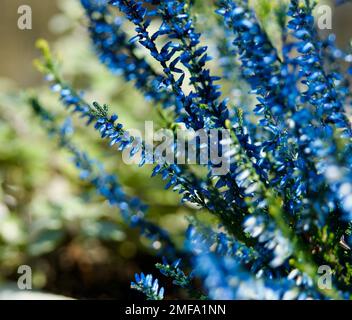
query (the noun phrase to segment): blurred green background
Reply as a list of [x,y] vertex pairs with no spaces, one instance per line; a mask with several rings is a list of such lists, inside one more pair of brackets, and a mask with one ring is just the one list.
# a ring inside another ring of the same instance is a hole
[[[33,285],[35,289],[76,298],[137,298],[136,294],[128,289],[134,273],[140,271],[158,273],[153,266],[159,261],[152,250],[140,239],[136,230],[130,230],[122,224],[117,211],[109,206],[86,184],[79,180],[76,170],[68,160],[69,155],[58,148],[55,140],[50,140],[38,121],[31,113],[23,98],[26,92],[38,92],[48,108],[64,119],[65,113],[55,97],[47,88],[41,76],[32,65],[33,59],[39,56],[34,44],[37,38],[46,38],[62,61],[62,70],[66,78],[78,88],[85,89],[87,101],[97,100],[111,105],[127,128],[143,128],[144,121],[156,119],[153,109],[134,89],[133,85],[111,75],[98,61],[91,48],[85,25],[84,15],[78,0],[45,1],[41,0],[0,0],[0,228],[0,289],[10,283],[16,283],[18,277],[17,268],[24,263],[33,268]],[[185,216],[194,213],[196,209],[180,206],[178,195],[164,189],[164,184],[157,178],[151,180],[149,167],[142,168],[123,165],[117,153],[107,147],[97,136],[93,129],[84,127],[75,122],[78,128],[74,140],[92,155],[104,162],[109,171],[118,173],[129,194],[140,196],[150,207],[150,218],[169,230],[178,242],[182,243],[182,235],[187,225]],[[334,10],[333,26],[340,45],[346,46],[352,35],[351,22],[352,5],[346,5]],[[33,29],[21,31],[17,28],[18,7],[24,4],[31,5],[33,16]],[[209,11],[204,0],[200,6]],[[173,297],[173,291],[169,292],[169,297]]]

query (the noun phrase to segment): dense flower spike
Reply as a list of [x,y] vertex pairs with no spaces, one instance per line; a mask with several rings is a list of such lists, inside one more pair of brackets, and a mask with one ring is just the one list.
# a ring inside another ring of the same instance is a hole
[[160,1],[151,1],[156,7],[156,16],[160,16],[163,22],[158,31],[153,34],[153,38],[157,39],[162,36],[167,36],[170,41],[179,40],[175,45],[181,53],[180,56],[173,60],[172,64],[174,71],[182,73],[184,72],[176,67],[179,62],[190,72],[190,83],[194,88],[195,92],[191,96],[195,108],[201,105],[204,110],[204,116],[210,119],[205,121],[205,126],[209,125],[213,120],[219,127],[228,117],[228,111],[225,103],[219,103],[218,100],[221,96],[220,87],[214,83],[221,78],[210,75],[210,70],[206,68],[206,62],[211,59],[208,55],[206,46],[200,46],[200,34],[196,32],[190,12],[189,5],[185,2],[172,0]]
[[[299,134],[296,141],[301,151],[301,161],[306,182],[304,189],[307,194],[311,194],[311,204],[315,203],[314,207],[319,209],[310,208],[310,211],[316,210],[316,221],[319,226],[324,225],[331,210],[331,201],[335,192],[326,188],[326,182],[321,174],[323,169],[317,166],[322,158],[338,149],[334,141],[334,132],[338,131],[340,136],[347,139],[351,137],[351,125],[345,113],[343,104],[344,98],[341,99],[341,91],[337,91],[336,85],[339,80],[337,73],[327,73],[324,68],[324,46],[326,52],[331,46],[326,44],[323,46],[314,27],[314,19],[312,13],[312,7],[308,5],[301,5],[299,1],[291,1],[289,12],[291,19],[288,24],[293,36],[297,39],[295,45],[299,55],[294,60],[300,68],[299,80],[304,84],[307,90],[301,93],[299,98],[301,106],[297,108],[292,117]],[[305,216],[312,214],[305,208]],[[321,193],[314,199],[314,194]],[[324,147],[328,141],[328,148]],[[324,198],[320,194],[325,193]]]
[[226,57],[233,60],[237,54],[243,77],[251,88],[251,94],[255,95],[259,102],[253,110],[258,118],[258,128],[254,130],[250,124],[246,123],[237,134],[241,145],[252,152],[247,152],[248,156],[256,159],[255,167],[263,182],[268,183],[280,193],[282,197],[291,199],[286,208],[293,212],[298,211],[301,200],[300,193],[296,193],[301,183],[299,177],[293,183],[293,175],[297,173],[294,155],[295,148],[288,136],[286,127],[289,123],[286,118],[290,116],[291,109],[295,109],[296,91],[294,86],[295,82],[288,76],[292,76],[286,64],[281,64],[277,51],[271,44],[267,35],[260,25],[253,10],[248,5],[247,1],[219,1],[217,13],[224,17],[225,23],[228,29],[227,33],[231,37],[235,36],[232,47],[226,50],[235,54]]
[[308,101],[311,105],[315,107],[316,118],[323,122],[323,128],[333,124],[338,128],[342,128],[348,136],[351,136],[351,126],[343,111],[343,105],[337,98],[333,75],[326,74],[324,71],[320,52],[321,50],[321,41],[315,41],[314,19],[312,15],[311,8],[299,6],[299,1],[292,1],[289,14],[293,17],[288,26],[294,31],[293,35],[299,40],[297,50],[300,54],[297,60],[301,68],[301,71],[306,80],[304,83],[307,87],[307,91],[303,93],[302,102]]
[[[219,59],[208,63],[212,48],[202,44],[202,38],[192,11],[192,1],[180,0],[82,0],[93,45],[101,61],[114,73],[122,75],[126,81],[131,81],[155,105],[173,108],[173,122],[194,130],[226,130],[216,147],[228,166],[228,171],[222,175],[212,174],[217,165],[208,160],[201,174],[186,166],[167,162],[159,151],[152,152],[142,139],[131,135],[105,105],[89,103],[59,76],[55,63],[46,44],[40,42],[45,61],[38,65],[67,109],[88,120],[110,145],[132,158],[138,156],[140,167],[151,162],[155,165],[151,176],[160,175],[167,182],[166,189],[171,187],[182,195],[182,202],[207,210],[218,219],[202,223],[196,218],[190,218],[182,259],[185,269],[180,268],[181,257],[168,257],[156,266],[162,274],[172,279],[173,284],[188,292],[188,297],[218,299],[350,299],[352,232],[352,128],[346,111],[352,100],[350,86],[352,54],[337,47],[333,35],[321,40],[315,26],[311,1],[290,0],[290,5],[275,8],[282,44],[274,43],[247,0],[216,0],[219,32],[208,31],[203,34],[219,35],[216,45]],[[116,178],[103,171],[95,172],[96,164],[81,153],[71,148],[83,178],[91,182],[100,194],[119,208],[129,225],[141,227],[142,233],[155,241],[168,242],[167,233],[146,221],[144,205],[126,196]],[[161,300],[165,293],[153,277],[142,273],[131,286],[151,299]],[[335,269],[332,290],[323,290],[319,284],[318,266],[323,264]],[[221,78],[213,75],[213,64],[222,67],[225,75]],[[207,297],[193,287],[199,278]],[[236,89],[237,99],[233,100],[221,96]],[[128,25],[133,24],[135,35],[130,38]],[[66,137],[70,127],[66,125],[60,135]],[[170,145],[170,151],[179,152],[175,143]],[[220,84],[230,88],[222,91]],[[203,149],[200,142],[196,148]]]
[[[285,132],[285,112],[295,107],[295,96],[290,93],[292,87],[285,87],[287,79],[287,71],[281,66],[279,57],[277,52],[270,42],[267,35],[262,29],[257,19],[253,10],[249,8],[247,1],[237,1],[226,0],[219,1],[217,13],[224,17],[226,26],[233,32],[235,39],[233,42],[233,51],[239,58],[243,77],[247,80],[252,90],[251,93],[256,95],[259,102],[254,109],[255,114],[259,117],[258,124],[265,130],[259,131],[255,138],[256,142],[263,141],[257,148],[261,150],[261,158],[264,152],[274,152],[278,149],[287,147],[287,136]],[[276,177],[276,180],[282,182],[288,174],[292,174],[292,172],[287,172],[287,174]],[[261,164],[262,167],[267,167]]]
[[149,29],[151,22],[149,19],[145,19],[148,11],[142,6],[142,4],[133,0],[129,1],[122,0],[120,1],[114,1],[110,2],[115,6],[118,7],[121,12],[125,14],[126,18],[134,24],[137,35],[130,40],[133,41],[137,41],[148,50],[154,59],[159,62],[163,69],[165,75],[160,82],[160,86],[166,88],[174,93],[178,102],[182,109],[177,113],[187,112],[189,117],[186,121],[187,124],[198,129],[204,127],[204,119],[193,111],[195,107],[192,98],[192,94],[188,95],[185,94],[182,88],[185,78],[185,73],[175,66],[179,62],[179,58],[175,58],[176,53],[179,52],[180,48],[179,44],[171,41],[167,42],[160,50],[156,45],[156,41],[160,34],[159,31],[152,35],[150,33]]
[[137,48],[134,43],[128,42],[128,36],[124,31],[121,19],[112,16],[107,5],[108,0],[101,1],[91,0],[81,0],[82,5],[86,11],[87,16],[89,23],[89,29],[92,42],[102,63],[106,65],[112,73],[119,75],[122,74],[127,81],[134,81],[137,88],[140,89],[147,99],[157,103],[161,103],[165,107],[169,107],[174,106],[176,102],[171,95],[159,86],[161,77],[148,63],[145,59],[138,57]]
[[[247,1],[237,1],[225,0],[219,2],[217,12],[224,17],[227,27],[233,31],[235,38],[233,45],[236,54],[240,57],[242,73],[249,83],[253,91],[258,97],[259,103],[254,110],[257,115],[262,117],[259,122],[273,137],[280,135],[283,130],[283,118],[285,106],[282,100],[282,95],[286,93],[280,91],[280,69],[279,58],[276,50],[271,44],[265,32],[262,30],[253,10],[249,8]],[[271,148],[271,145],[266,148]]]

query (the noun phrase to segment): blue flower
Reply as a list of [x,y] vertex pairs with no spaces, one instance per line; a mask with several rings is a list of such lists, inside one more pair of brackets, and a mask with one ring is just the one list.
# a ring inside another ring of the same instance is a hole
[[153,278],[151,274],[145,275],[142,273],[140,274],[135,274],[135,282],[131,282],[131,288],[141,292],[145,294],[148,301],[149,300],[163,300],[164,296],[164,288],[162,287],[159,289],[158,279],[153,280]]
[[109,70],[113,73],[124,77],[126,81],[134,81],[137,88],[144,94],[147,99],[157,103],[161,103],[165,107],[169,107],[174,106],[176,102],[170,94],[166,90],[162,90],[159,84],[161,76],[151,67],[145,59],[138,56],[136,44],[129,41],[128,37],[123,28],[123,23],[122,19],[113,16],[108,7],[108,0],[103,0],[99,1],[93,0],[81,0],[81,3],[85,10],[89,23],[89,29],[92,42],[97,53],[102,63],[106,65]]

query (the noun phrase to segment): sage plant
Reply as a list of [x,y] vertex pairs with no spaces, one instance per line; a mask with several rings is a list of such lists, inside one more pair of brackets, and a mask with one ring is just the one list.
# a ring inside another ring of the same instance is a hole
[[[152,176],[160,175],[174,191],[179,193],[181,202],[191,204],[208,211],[218,219],[216,225],[208,225],[190,217],[183,247],[175,246],[168,232],[146,220],[146,207],[139,200],[132,200],[122,189],[117,178],[101,170],[95,173],[98,165],[74,147],[55,125],[55,116],[49,115],[36,99],[30,100],[34,109],[56,134],[62,146],[70,150],[82,177],[90,182],[111,204],[116,206],[129,225],[140,227],[141,235],[161,242],[160,256],[164,256],[156,268],[190,297],[204,299],[350,299],[352,270],[352,152],[352,131],[349,115],[351,104],[350,82],[352,55],[351,48],[341,49],[337,47],[334,35],[322,36],[317,28],[313,12],[316,1],[304,0],[282,1],[273,9],[281,43],[274,43],[261,22],[255,10],[247,0],[214,0],[213,20],[222,35],[220,42],[211,26],[198,24],[197,1],[179,0],[81,0],[93,49],[101,62],[113,74],[133,83],[136,90],[140,91],[152,107],[169,110],[171,124],[194,130],[225,130],[229,133],[217,145],[219,153],[225,152],[224,156],[229,165],[226,174],[214,174],[217,164],[210,161],[199,165],[207,174],[196,174],[189,165],[165,161],[146,141],[130,134],[106,105],[87,101],[68,83],[62,79],[58,65],[46,42],[38,41],[44,57],[36,63],[66,108],[94,125],[95,130],[118,152],[128,151],[131,158],[139,154],[139,166],[153,162]],[[167,294],[154,277],[141,273],[130,286],[146,294],[147,299],[162,300]],[[241,98],[234,102],[223,94],[222,85],[240,89]],[[329,284],[321,280],[319,266],[328,266],[331,271]],[[177,152],[176,144],[171,144],[171,151]],[[202,152],[203,145],[197,144],[197,151]]]

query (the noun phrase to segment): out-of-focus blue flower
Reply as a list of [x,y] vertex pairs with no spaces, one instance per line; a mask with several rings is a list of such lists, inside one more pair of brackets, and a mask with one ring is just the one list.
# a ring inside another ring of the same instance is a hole
[[350,2],[350,0],[335,0],[335,4],[338,5],[340,5]]
[[253,276],[249,271],[248,273],[235,257],[221,256],[207,250],[203,243],[198,241],[197,231],[191,228],[188,231],[188,248],[194,253],[194,274],[202,278],[210,298],[216,300],[246,300],[254,299],[265,300],[294,299],[305,298],[305,294],[301,293],[298,287],[296,287],[293,281],[282,278],[278,280],[267,280]]
[[351,131],[350,124],[345,115],[342,103],[336,98],[338,97],[333,80],[333,74],[326,74],[323,68],[323,64],[322,57],[320,53],[322,44],[316,37],[316,31],[314,27],[314,19],[312,15],[312,9],[308,7],[299,6],[299,0],[292,0],[289,13],[292,18],[289,22],[289,27],[292,31],[294,36],[297,40],[297,50],[299,54],[297,61],[301,69],[302,76],[306,79],[302,82],[306,85],[307,89],[303,94],[301,98],[301,102],[309,102],[315,109],[314,119],[320,120],[322,129],[332,125],[345,130],[347,135],[351,137]]
[[285,108],[280,98],[282,93],[279,90],[280,78],[279,59],[277,53],[260,26],[253,11],[248,6],[247,1],[239,1],[226,0],[219,1],[217,13],[223,16],[227,27],[231,29],[235,37],[233,44],[234,51],[240,58],[242,74],[249,83],[253,91],[258,97],[259,103],[255,110],[256,114],[264,117],[259,123],[274,135],[278,135],[283,129],[280,124]]

